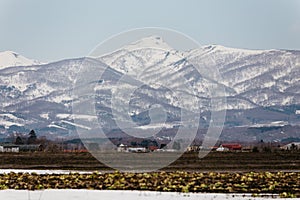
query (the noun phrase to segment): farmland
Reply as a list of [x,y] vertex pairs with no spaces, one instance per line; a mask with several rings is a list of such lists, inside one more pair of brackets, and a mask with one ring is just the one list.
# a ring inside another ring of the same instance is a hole
[[[300,171],[300,151],[291,152],[283,151],[279,151],[277,152],[261,152],[257,153],[253,152],[211,152],[204,159],[199,159],[197,153],[184,153],[179,159],[161,170],[165,171],[174,171],[178,170],[185,171],[261,171]],[[32,153],[0,153],[0,168],[5,169],[58,169],[77,170],[97,171],[113,170],[96,160],[90,153],[56,153],[34,152]],[[159,157],[158,159],[163,159],[163,157]]]
[[300,191],[298,186],[300,185],[300,151],[291,152],[279,151],[277,152],[211,152],[203,159],[199,159],[197,153],[186,153],[179,159],[163,169],[153,172],[136,173],[130,172],[118,172],[102,164],[88,153],[47,153],[43,152],[23,153],[4,153],[0,154],[1,163],[0,168],[5,169],[60,169],[71,170],[90,171],[90,173],[44,174],[21,172],[11,172],[0,174],[0,189],[24,189],[29,190],[52,189],[84,189],[107,190],[143,190],[173,192],[220,193],[249,193],[254,196],[267,194],[278,195],[281,197],[300,197]]

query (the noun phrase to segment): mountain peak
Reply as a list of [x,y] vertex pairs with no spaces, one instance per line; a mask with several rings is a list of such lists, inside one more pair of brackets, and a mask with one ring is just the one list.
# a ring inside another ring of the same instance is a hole
[[14,66],[28,66],[37,64],[41,64],[39,62],[35,60],[29,59],[13,51],[3,51],[5,52],[0,52],[0,69],[1,69]]
[[7,57],[15,57],[15,58],[19,57],[19,54],[13,51],[2,51],[4,52],[0,52],[0,55],[2,59],[4,56]]

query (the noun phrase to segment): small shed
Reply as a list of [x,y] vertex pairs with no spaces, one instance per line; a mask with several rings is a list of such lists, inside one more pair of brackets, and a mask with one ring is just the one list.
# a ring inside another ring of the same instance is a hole
[[127,152],[128,151],[127,146],[128,145],[121,144],[117,147],[117,151],[120,152]]

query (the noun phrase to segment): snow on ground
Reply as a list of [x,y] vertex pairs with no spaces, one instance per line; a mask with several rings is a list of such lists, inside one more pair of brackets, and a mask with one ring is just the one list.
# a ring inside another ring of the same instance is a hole
[[25,125],[23,124],[18,123],[5,120],[1,119],[0,120],[0,125],[3,126],[7,129],[11,126],[13,126],[13,125],[21,127]]
[[0,191],[0,195],[1,199],[10,200],[51,200],[55,199],[82,200],[110,200],[114,199],[131,200],[178,200],[203,200],[201,199],[210,200],[224,200],[228,199],[241,200],[261,200],[271,198],[257,197],[251,197],[251,194],[233,194],[199,193],[187,193],[165,192],[141,191],[121,191],[113,190],[115,191],[101,190],[75,190],[67,189],[69,190],[55,189],[49,190],[30,191],[26,190],[4,190]]
[[64,123],[77,127],[88,130],[91,130],[91,128],[80,124],[78,124],[64,120],[61,120],[62,123]]
[[283,121],[276,121],[266,124],[255,124],[250,127],[259,127],[257,128],[264,127],[271,127],[273,126],[282,127],[289,124],[287,123],[289,122]]
[[57,114],[56,117],[62,119],[77,119],[92,121],[97,119],[97,116],[90,115],[86,115],[70,114]]
[[[188,193],[166,192],[144,191],[132,191],[126,190],[122,191],[116,190],[97,190],[75,189],[52,189],[32,191],[24,190],[13,190],[0,190],[0,199],[11,200],[50,200],[54,199],[61,200],[59,199],[78,200],[105,200],[118,199],[122,198],[122,200],[165,200],[203,200],[201,199],[210,200],[224,200],[228,199],[239,200],[258,200],[271,199],[278,198],[278,195],[264,194],[264,197],[252,197],[251,194],[233,194],[211,193]],[[44,170],[12,169],[0,169],[0,174],[13,172],[18,173],[31,173],[33,172],[39,174],[58,174],[81,173],[85,174],[89,173],[93,173],[92,171],[58,170]]]
[[135,128],[140,129],[146,130],[149,129],[154,129],[169,128],[173,128],[174,124],[160,123],[156,123],[158,124],[152,124],[140,126],[135,127]]
[[49,113],[44,113],[40,114],[40,117],[48,120],[49,118]]
[[0,117],[2,117],[5,118],[3,117],[9,118],[13,120],[19,120],[19,118],[12,114],[8,113],[3,113],[5,114],[0,114]]
[[29,173],[46,174],[63,174],[76,173],[85,174],[90,173],[94,173],[91,171],[84,171],[68,170],[41,170],[33,169],[35,170],[25,169],[0,169],[0,174],[4,174],[5,173],[7,174],[11,172],[18,173]]
[[69,130],[66,128],[62,127],[55,124],[51,124],[47,126],[50,128],[56,128],[65,130]]

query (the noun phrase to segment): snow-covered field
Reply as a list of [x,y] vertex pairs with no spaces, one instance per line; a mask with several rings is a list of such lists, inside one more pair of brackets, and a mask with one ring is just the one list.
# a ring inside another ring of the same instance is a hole
[[[276,199],[280,197],[277,195],[265,194],[264,196],[258,197],[252,197],[251,194],[233,194],[211,193],[188,193],[166,192],[144,191],[135,191],[101,190],[72,189],[52,189],[31,191],[27,190],[0,190],[0,200],[50,200],[54,199],[58,200],[62,199],[75,200],[105,200],[118,199],[122,198],[122,200],[141,200],[153,200],[178,200],[182,199],[187,200],[192,200],[196,199],[199,200],[203,199],[208,200],[222,200],[226,199],[243,200],[251,200]],[[16,173],[27,173],[48,174],[54,174],[85,173],[92,173],[92,171],[58,170],[39,170],[17,169],[0,169],[0,174],[13,172]]]
[[201,199],[210,200],[224,200],[228,199],[241,200],[260,200],[272,198],[277,198],[272,196],[264,197],[253,197],[249,194],[220,194],[210,193],[208,194],[190,193],[160,192],[144,191],[119,191],[97,190],[62,190],[53,189],[49,190],[36,191],[18,190],[6,190],[0,191],[0,199],[7,200],[51,200],[55,199],[58,200],[62,199],[75,200],[115,200],[119,199],[126,200],[179,200],[203,200]]
[[7,174],[11,172],[18,173],[28,173],[45,174],[63,174],[76,173],[85,174],[90,173],[94,173],[91,171],[84,171],[68,170],[41,170],[33,169],[35,170],[25,169],[0,169],[0,174],[6,173]]

